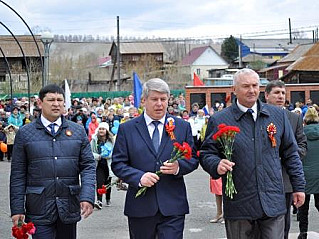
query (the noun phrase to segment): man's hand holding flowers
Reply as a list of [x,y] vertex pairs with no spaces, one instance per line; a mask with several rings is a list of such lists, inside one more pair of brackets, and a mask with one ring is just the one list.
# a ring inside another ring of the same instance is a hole
[[234,169],[232,168],[235,164],[235,163],[230,161],[226,159],[222,159],[219,163],[217,168],[217,172],[219,175],[223,175],[227,173],[227,171],[231,171]]
[[160,167],[160,171],[164,174],[171,174],[176,175],[178,173],[179,169],[179,165],[178,160],[176,161],[171,163],[167,161],[162,164],[164,165]]

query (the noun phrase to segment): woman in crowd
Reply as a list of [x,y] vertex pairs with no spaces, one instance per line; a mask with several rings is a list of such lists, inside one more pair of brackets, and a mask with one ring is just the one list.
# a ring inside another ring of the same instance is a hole
[[88,138],[90,142],[94,133],[95,134],[97,127],[98,129],[99,122],[98,122],[96,114],[93,112],[91,112],[90,117],[90,121],[88,125]]
[[306,182],[306,194],[305,203],[298,209],[299,227],[300,233],[297,239],[303,239],[307,238],[308,224],[308,216],[310,197],[313,193],[315,201],[315,206],[319,212],[319,158],[318,159],[319,151],[319,120],[318,113],[314,107],[309,107],[305,115],[304,121],[305,123],[304,131],[307,137],[307,142],[308,150],[306,155],[303,161],[303,166]]
[[[96,169],[97,191],[97,200],[95,204],[95,208],[102,209],[102,195],[98,194],[98,189],[101,189],[103,185],[110,185],[113,174],[111,170],[111,159],[114,143],[114,139],[112,135],[109,131],[109,125],[105,122],[101,122],[96,130],[96,133],[92,136],[91,145],[92,151],[97,165]],[[106,206],[110,206],[111,204],[110,200],[111,196],[111,187],[109,187],[105,195],[106,202]]]

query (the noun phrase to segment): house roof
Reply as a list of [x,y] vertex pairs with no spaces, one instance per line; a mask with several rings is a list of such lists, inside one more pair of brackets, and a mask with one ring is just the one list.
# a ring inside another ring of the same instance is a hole
[[[21,57],[23,56],[21,51],[17,43],[13,37],[9,36],[5,35],[7,36],[0,36],[0,46],[2,50],[4,53],[5,57]],[[39,57],[39,54],[35,43],[32,37],[32,36],[27,35],[23,35],[21,36],[15,36],[20,44],[24,53],[26,57]],[[40,39],[40,36],[35,36],[37,42],[40,50],[41,55],[43,56],[44,52],[44,47]],[[1,53],[0,57],[3,57]]]
[[[277,59],[273,59],[265,57],[259,54],[256,54],[253,53],[249,54],[242,58],[242,61],[245,62],[249,63],[252,62],[257,61],[261,61],[267,64],[271,64],[275,62],[276,60]],[[239,62],[239,60],[234,61],[237,62]]]
[[319,71],[319,42],[315,44],[301,57],[287,68],[287,70],[292,71]]
[[294,62],[304,55],[314,44],[312,43],[308,44],[301,44],[295,47],[291,53],[290,53],[286,56],[279,60],[278,59],[278,63]]
[[[162,44],[159,42],[134,42],[130,43],[120,43],[120,53],[123,54],[142,54],[161,53],[165,53],[166,51]],[[116,44],[115,42],[114,42],[111,47],[109,55],[111,55],[113,48]]]
[[311,43],[313,39],[296,39],[292,40],[292,43],[289,43],[289,39],[242,39],[241,42],[250,48],[250,52],[254,52],[266,54],[272,54],[270,53],[277,54],[286,54],[292,51],[297,45],[302,44]]
[[200,55],[204,53],[206,49],[210,47],[210,48],[214,49],[212,47],[208,46],[205,46],[201,47],[193,48],[188,54],[188,55],[183,58],[181,64],[184,65],[190,65],[194,63],[200,56]]
[[277,65],[265,68],[262,69],[257,72],[262,73],[277,69],[284,69],[290,65],[288,64],[283,64],[281,65]]

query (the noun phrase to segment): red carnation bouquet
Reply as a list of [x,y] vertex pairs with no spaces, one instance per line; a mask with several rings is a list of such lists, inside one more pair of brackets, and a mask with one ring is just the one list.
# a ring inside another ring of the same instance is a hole
[[13,226],[12,229],[12,235],[14,238],[23,239],[28,239],[29,237],[29,235],[33,235],[34,234],[36,229],[33,223],[32,222],[26,223],[24,223],[20,220],[19,219],[18,225]]
[[[236,134],[240,132],[239,128],[235,126],[228,126],[225,124],[221,124],[217,126],[219,130],[213,135],[213,139],[221,144],[223,150],[223,154],[224,154],[227,160],[232,161],[231,159],[233,150],[233,146]],[[233,199],[233,195],[237,193],[233,180],[232,172],[227,170],[226,181],[225,194],[232,199]]]
[[[183,158],[190,160],[192,157],[192,149],[188,143],[184,142],[183,142],[182,146],[180,143],[176,142],[174,142],[173,145],[174,147],[172,152],[171,153],[171,159],[170,159],[166,162],[171,163],[172,163],[178,160],[185,159]],[[148,187],[144,186],[143,187],[139,189],[135,196],[135,198],[142,196],[145,194]],[[162,173],[161,171],[157,171],[155,172],[157,175],[161,175]]]

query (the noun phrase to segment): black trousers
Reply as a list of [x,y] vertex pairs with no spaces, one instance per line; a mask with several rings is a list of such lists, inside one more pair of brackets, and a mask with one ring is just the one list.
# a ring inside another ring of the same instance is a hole
[[[305,201],[305,202],[301,207],[300,206],[298,210],[299,224],[299,228],[300,232],[307,232],[308,230],[308,217],[310,198],[311,194],[306,194]],[[314,196],[315,202],[315,206],[319,213],[319,194],[313,194]]]
[[11,160],[13,148],[13,145],[7,145],[7,159],[10,160]]
[[61,221],[59,217],[55,223],[48,225],[35,225],[36,229],[35,234],[31,236],[34,239],[76,239],[76,227],[77,223],[69,224],[65,224]]
[[[109,169],[106,160],[102,161],[103,160],[99,161],[96,170],[96,175],[97,185],[97,189],[102,188],[102,185],[107,185],[111,183],[111,177],[109,177]],[[111,186],[108,190],[107,188],[107,193],[105,194],[106,200],[110,200],[111,194]],[[97,200],[101,201],[102,203],[102,195],[98,194],[98,192],[96,192],[97,194]]]
[[285,239],[289,239],[288,238],[291,222],[291,207],[293,199],[292,194],[293,193],[287,193],[285,194],[286,200],[286,205],[287,211],[285,215],[285,220],[284,237]]
[[265,216],[259,219],[255,220],[231,220],[225,219],[225,225],[226,229],[227,239],[270,239],[284,239],[284,226],[285,224],[284,215],[276,217],[269,217]]
[[183,237],[184,223],[185,219],[185,215],[169,216],[165,216],[158,212],[155,216],[138,218],[132,217],[128,217],[129,231],[131,239],[182,239]]

